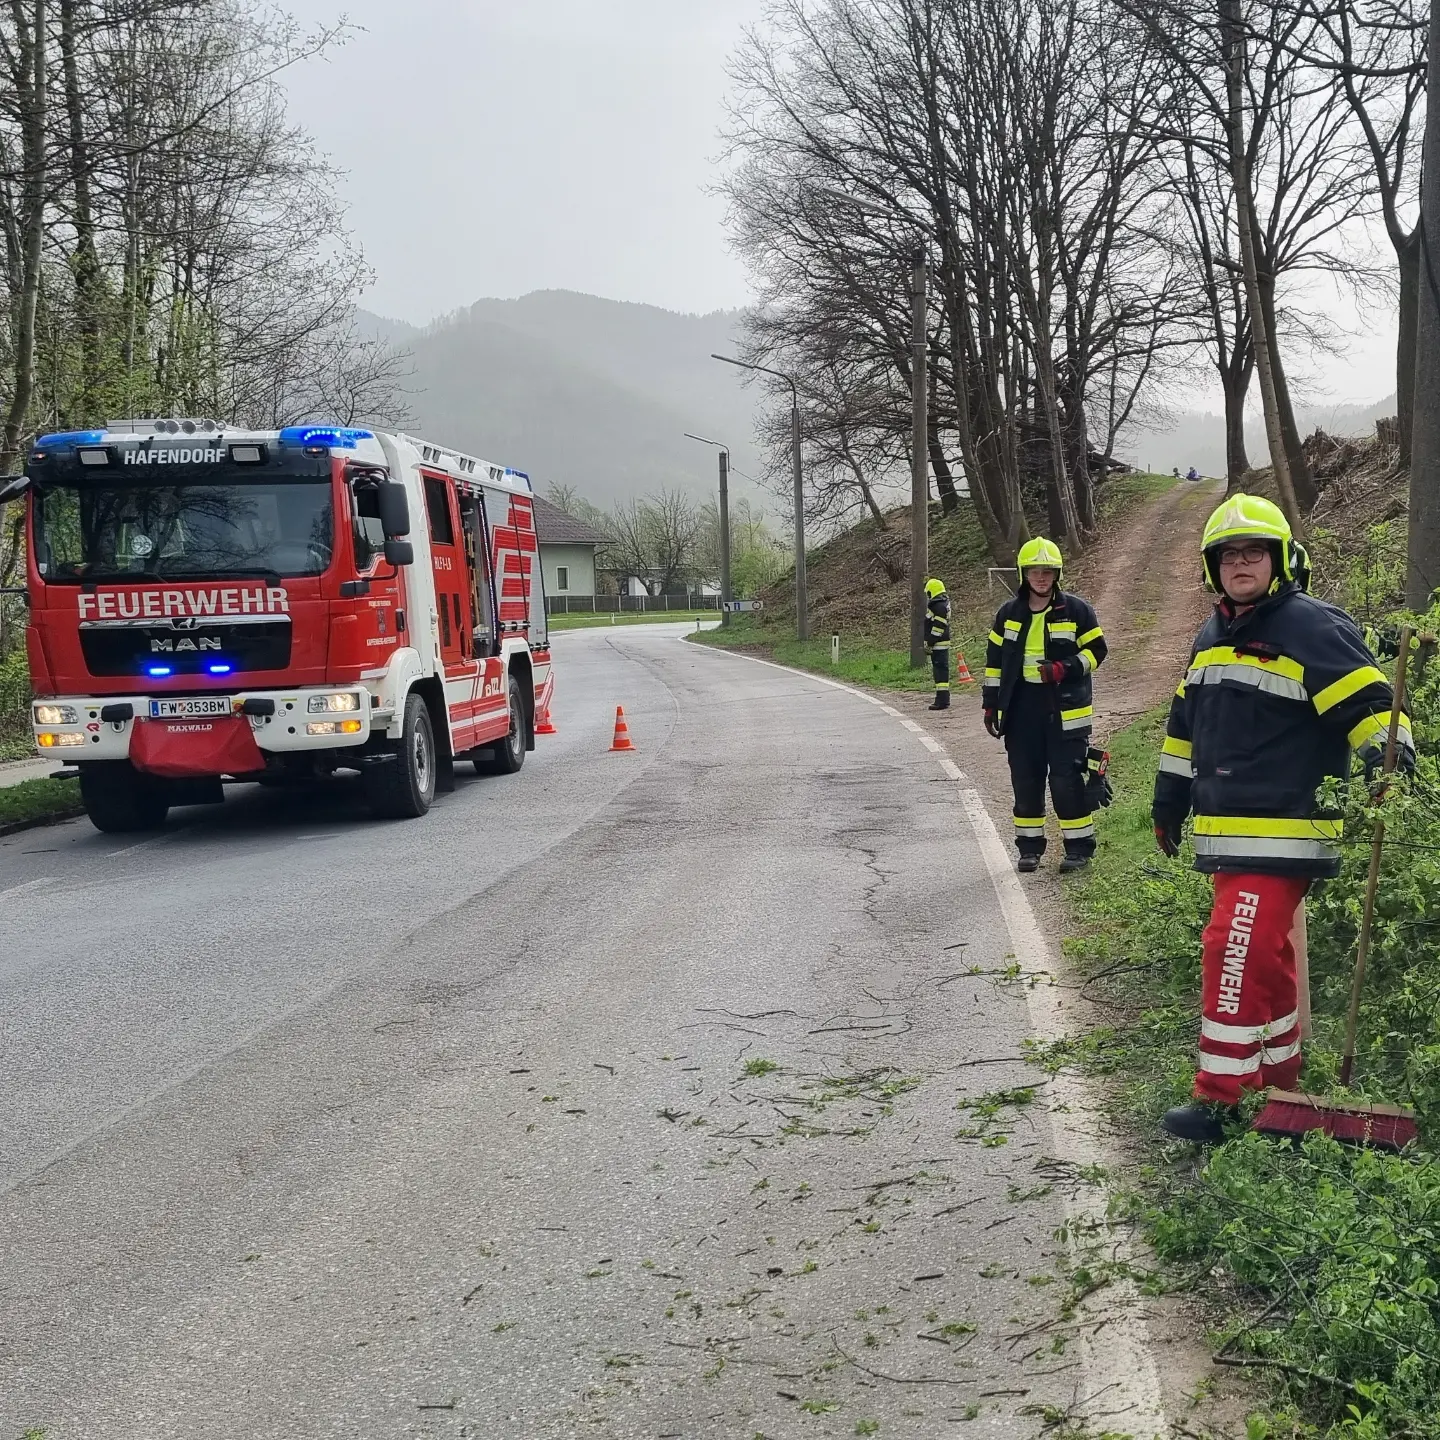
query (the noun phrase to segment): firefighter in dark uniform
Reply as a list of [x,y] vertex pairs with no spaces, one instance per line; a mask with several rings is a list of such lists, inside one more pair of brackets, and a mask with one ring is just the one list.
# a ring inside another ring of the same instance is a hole
[[[1290,937],[1297,908],[1313,880],[1339,873],[1342,818],[1316,804],[1325,777],[1347,777],[1353,753],[1370,773],[1380,765],[1391,719],[1393,691],[1349,614],[1308,594],[1308,564],[1282,512],[1267,499],[1239,493],[1223,502],[1209,517],[1201,543],[1206,586],[1219,596],[1213,615],[1197,637],[1186,673],[1172,702],[1151,808],[1157,844],[1168,857],[1178,854],[1185,817],[1193,815],[1194,868],[1213,877],[1214,907],[1202,941],[1202,1018],[1193,1102],[1168,1111],[1162,1123],[1170,1135],[1202,1143],[1219,1141],[1245,1089],[1294,1088],[1302,1063],[1296,958]],[[1414,751],[1408,719],[1401,715],[1398,730],[1400,768],[1414,768]]]
[[936,693],[930,710],[943,710],[950,708],[951,694],[951,677],[950,660],[951,640],[950,607],[944,583],[932,577],[925,584],[926,606],[924,633],[926,651],[930,655]]
[[1091,672],[1103,662],[1108,648],[1094,610],[1083,598],[1061,591],[1062,557],[1058,545],[1041,537],[1024,544],[1016,560],[1020,582],[1017,594],[998,610],[990,636],[982,698],[985,726],[991,735],[1004,739],[1012,777],[1015,833],[1020,872],[1035,871],[1045,850],[1045,790],[1047,778],[1064,842],[1063,872],[1087,866],[1096,846],[1094,820],[1086,784],[1090,732],[1093,721]]

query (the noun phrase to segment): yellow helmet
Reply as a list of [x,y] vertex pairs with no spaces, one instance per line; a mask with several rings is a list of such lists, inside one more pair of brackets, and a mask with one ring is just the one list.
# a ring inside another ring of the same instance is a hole
[[937,578],[930,578],[925,585],[925,593],[928,599],[933,599],[946,593],[946,588],[943,582]]
[[1016,562],[1018,576],[1021,584],[1025,584],[1025,571],[1032,567],[1052,568],[1057,572],[1057,588],[1063,567],[1062,555],[1058,545],[1045,537],[1036,537],[1025,543],[1019,551]]
[[1294,539],[1290,525],[1280,507],[1263,497],[1240,493],[1229,497],[1213,511],[1205,525],[1202,541],[1202,557],[1206,584],[1213,592],[1222,593],[1218,563],[1219,548],[1228,541],[1252,539],[1269,542],[1278,554],[1278,568],[1271,586],[1272,593],[1284,581],[1309,578],[1306,553]]

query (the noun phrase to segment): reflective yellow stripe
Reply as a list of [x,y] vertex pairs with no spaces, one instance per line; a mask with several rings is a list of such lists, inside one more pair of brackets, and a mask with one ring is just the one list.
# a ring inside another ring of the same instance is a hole
[[1052,634],[1069,637],[1074,637],[1077,627],[1074,622],[1051,622],[1048,627]]
[[1322,714],[1372,684],[1387,685],[1386,677],[1373,664],[1357,668],[1316,695],[1313,702],[1317,712]]
[[1070,710],[1061,710],[1062,721],[1069,721],[1093,716],[1093,706],[1087,706]]
[[1103,631],[1099,625],[1079,637],[1079,644],[1083,646],[1091,644],[1095,640],[1102,637]]
[[1002,636],[992,630],[988,637],[990,642],[999,645],[1004,645],[1004,640]]
[[1073,831],[1093,826],[1093,815],[1087,815],[1079,818],[1069,820],[1059,819],[1059,825],[1062,831]]
[[1295,819],[1264,817],[1223,817],[1200,815],[1195,818],[1194,833],[1198,836],[1276,838],[1320,840],[1339,840],[1343,833],[1343,821],[1336,819]]
[[1080,649],[1079,655],[1089,671],[1093,671],[1099,662],[1093,652],[1089,648]]
[[1038,827],[1044,828],[1045,818],[1043,815],[1038,817],[1015,817],[1014,822],[1017,826]]
[[1185,740],[1167,735],[1162,746],[1162,753],[1188,759],[1193,756],[1193,745],[1191,741]]
[[1183,679],[1179,684],[1175,693],[1177,698],[1184,699],[1186,695],[1186,685]]
[[1198,653],[1191,663],[1191,670],[1202,669],[1212,665],[1226,665],[1235,664],[1255,667],[1267,673],[1282,675],[1302,685],[1304,680],[1304,668],[1297,662],[1284,656],[1262,661],[1256,656],[1239,653],[1233,646],[1216,646]]
[[[1358,751],[1372,745],[1381,749],[1388,741],[1388,732],[1392,713],[1388,711],[1366,717],[1349,731],[1347,738],[1351,748]],[[1397,744],[1414,748],[1410,725],[1410,718],[1402,712],[1397,733]]]
[[1004,627],[1007,635],[1018,635],[1022,627],[1021,622],[1014,620],[1008,620],[1004,622]]
[[984,673],[986,681],[993,679],[998,681],[1002,675],[1001,669],[996,667],[987,667]]
[[934,688],[938,691],[948,691],[952,688],[950,682],[946,681],[937,681]]

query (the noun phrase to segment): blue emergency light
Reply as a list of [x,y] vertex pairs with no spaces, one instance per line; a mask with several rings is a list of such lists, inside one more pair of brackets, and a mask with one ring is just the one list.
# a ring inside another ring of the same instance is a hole
[[229,663],[213,663],[207,666],[208,672],[213,675],[230,674],[233,668]]
[[50,450],[82,445],[101,445],[106,437],[106,431],[90,431],[60,432],[37,437],[33,447],[38,450]]
[[147,669],[147,674],[152,677],[164,677],[173,674],[173,668],[168,666],[149,666]]
[[281,445],[295,445],[303,447],[321,447],[354,449],[359,441],[375,438],[370,430],[335,427],[292,426],[281,429],[279,437]]

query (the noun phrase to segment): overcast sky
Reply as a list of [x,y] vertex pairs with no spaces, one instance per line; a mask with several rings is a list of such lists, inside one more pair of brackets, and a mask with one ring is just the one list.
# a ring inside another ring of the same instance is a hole
[[[420,323],[483,297],[515,297],[536,289],[563,288],[695,313],[747,302],[744,270],[726,248],[721,201],[705,192],[714,179],[727,84],[725,64],[746,26],[760,21],[765,0],[288,0],[287,8],[307,25],[335,20],[342,10],[362,31],[328,61],[308,64],[288,77],[294,115],[344,170],[351,225],[377,275],[365,306],[393,318]],[[1331,312],[1353,335],[1342,358],[1290,356],[1298,397],[1315,404],[1376,401],[1393,389],[1393,318],[1387,306],[1364,318],[1326,286],[1313,291],[1312,306]],[[1213,396],[1186,395],[1180,403],[1218,408],[1218,389]]]
[[334,20],[341,11],[364,30],[326,63],[308,64],[289,78],[293,114],[346,172],[351,224],[378,276],[366,307],[416,324],[485,296],[512,297],[540,288],[565,288],[695,313],[746,303],[744,271],[724,245],[722,203],[704,192],[714,178],[728,57],[746,26],[761,17],[763,0],[290,0],[286,7],[305,24]]

